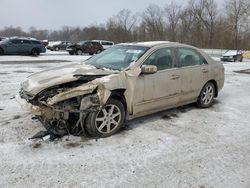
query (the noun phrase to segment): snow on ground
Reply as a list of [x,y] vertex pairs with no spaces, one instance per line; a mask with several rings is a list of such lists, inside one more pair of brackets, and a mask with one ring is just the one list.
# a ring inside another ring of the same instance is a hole
[[43,62],[47,61],[51,61],[51,62],[60,60],[63,61],[76,61],[78,62],[83,60],[87,58],[86,57],[91,57],[89,56],[84,56],[85,57],[84,59],[83,56],[79,56],[75,55],[69,55],[69,53],[65,51],[56,51],[58,52],[47,50],[46,53],[43,53],[36,57],[32,56],[19,56],[11,55],[1,56],[0,60],[0,64],[2,61],[2,63],[6,61],[13,62],[22,61],[20,62],[25,61],[31,62],[38,61]]
[[[60,140],[52,142],[46,141],[33,141],[28,139],[43,128],[37,120],[33,120],[31,115],[22,111],[14,100],[14,96],[18,92],[20,82],[32,73],[63,64],[61,63],[44,63],[10,64],[6,62],[0,64],[0,81],[1,85],[0,98],[0,187],[138,187],[165,187],[220,188],[229,187],[246,188],[250,187],[250,93],[250,74],[241,74],[232,72],[236,70],[250,69],[250,61],[241,63],[225,63],[226,75],[225,86],[213,106],[208,109],[198,109],[195,105],[191,105],[155,114],[127,122],[125,128],[117,135],[103,139],[94,139],[75,137],[65,137]],[[88,57],[82,56],[69,56],[64,55],[66,60],[81,61]],[[20,58],[3,56],[0,61],[15,61]],[[54,58],[49,55],[45,59],[61,60],[61,54]],[[42,55],[39,59],[45,58]],[[30,57],[21,57],[25,59]]]

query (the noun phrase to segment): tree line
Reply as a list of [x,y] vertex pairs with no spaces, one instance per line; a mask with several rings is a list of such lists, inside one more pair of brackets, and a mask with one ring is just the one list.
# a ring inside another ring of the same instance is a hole
[[149,5],[145,10],[140,13],[132,13],[129,9],[124,9],[120,11],[115,15],[109,18],[106,23],[98,25],[92,25],[85,27],[74,27],[64,26],[59,30],[43,30],[32,27],[26,32],[19,27],[6,27],[0,30],[0,36],[22,36],[33,37],[42,40],[46,39],[51,41],[66,40],[77,42],[83,40],[101,39],[114,41],[115,43],[137,41],[164,40],[189,44],[202,48],[238,49],[246,50],[250,50],[250,0],[226,0],[220,8],[215,0],[190,0],[187,4],[183,5],[179,4],[174,1],[167,3],[164,8],[154,4]]

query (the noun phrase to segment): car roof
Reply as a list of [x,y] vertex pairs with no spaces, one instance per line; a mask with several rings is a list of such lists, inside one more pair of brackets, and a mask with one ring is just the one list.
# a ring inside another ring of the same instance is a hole
[[179,43],[167,41],[149,41],[145,42],[141,42],[125,43],[121,43],[117,45],[126,45],[137,46],[152,47],[159,45],[170,44],[179,44]]
[[8,39],[14,39],[25,40],[29,40],[40,41],[36,39],[35,38],[27,37],[11,37]]
[[98,42],[106,42],[115,43],[113,41],[103,40],[93,40],[91,41]]

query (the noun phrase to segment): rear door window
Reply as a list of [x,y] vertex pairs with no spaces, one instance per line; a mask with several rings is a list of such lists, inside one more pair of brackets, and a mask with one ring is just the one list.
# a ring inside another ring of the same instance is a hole
[[199,65],[206,64],[206,60],[194,49],[188,48],[178,48],[178,52],[177,54],[179,65],[180,66],[182,67],[193,66]]
[[22,40],[23,44],[30,44],[32,43],[28,40],[23,40],[23,42]]
[[21,44],[21,40],[19,39],[15,39],[11,41],[13,45],[14,44]]

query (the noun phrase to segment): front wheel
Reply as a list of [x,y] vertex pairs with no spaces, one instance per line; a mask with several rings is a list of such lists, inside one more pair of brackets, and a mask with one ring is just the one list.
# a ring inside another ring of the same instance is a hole
[[203,88],[201,92],[197,102],[199,104],[197,105],[203,108],[207,108],[210,107],[213,103],[214,98],[215,94],[215,87],[213,83],[212,82],[208,82]]
[[82,55],[83,54],[82,50],[78,49],[80,50],[77,50],[76,54],[78,55]]
[[102,51],[101,50],[97,50],[96,53],[97,54],[101,53]]
[[101,111],[95,112],[89,114],[86,120],[86,130],[90,136],[95,137],[106,137],[110,136],[114,134],[120,129],[124,122],[125,118],[125,112],[124,105],[119,100],[113,99],[109,99]]

